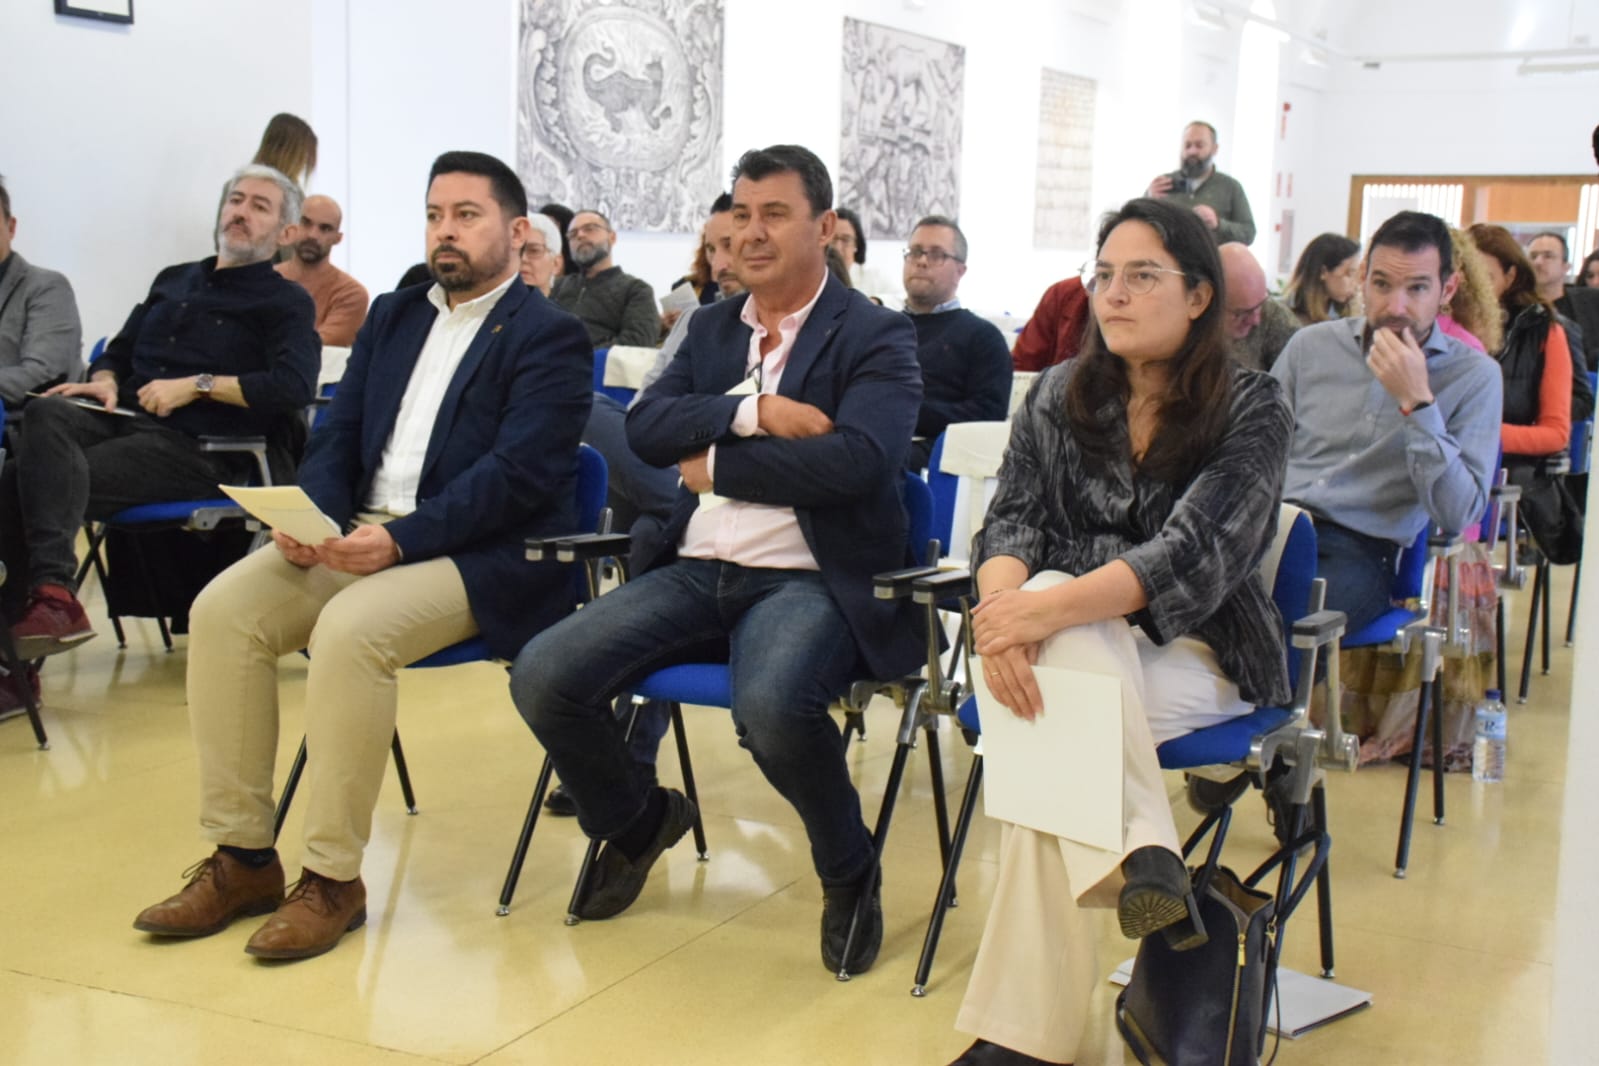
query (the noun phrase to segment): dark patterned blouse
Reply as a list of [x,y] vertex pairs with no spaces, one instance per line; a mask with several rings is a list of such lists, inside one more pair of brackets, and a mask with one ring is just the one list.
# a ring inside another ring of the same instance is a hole
[[1082,453],[1065,414],[1066,385],[1076,366],[1073,360],[1042,373],[1014,418],[1010,441],[999,474],[999,485],[974,554],[980,562],[1001,554],[1022,560],[1031,575],[1049,569],[1079,576],[1119,558],[1132,568],[1145,590],[1149,606],[1130,617],[1158,645],[1188,634],[1208,644],[1245,700],[1259,705],[1287,703],[1289,691],[1280,617],[1257,569],[1274,535],[1293,418],[1275,378],[1235,366],[1230,418],[1222,439],[1183,487],[1139,475],[1132,462],[1125,418],[1105,418],[1120,438],[1120,458],[1107,468]]

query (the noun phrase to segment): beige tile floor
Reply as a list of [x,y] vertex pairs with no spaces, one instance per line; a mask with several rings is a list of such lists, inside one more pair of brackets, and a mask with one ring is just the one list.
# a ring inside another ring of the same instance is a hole
[[[979,818],[964,866],[962,905],[950,914],[928,997],[908,995],[938,868],[930,789],[921,755],[901,802],[886,864],[886,941],[876,968],[845,985],[822,970],[815,945],[820,898],[797,819],[735,745],[723,713],[695,710],[689,717],[712,855],[703,865],[686,844],[673,850],[625,918],[567,928],[561,919],[583,841],[569,819],[542,823],[511,915],[496,918],[493,905],[541,754],[509,703],[502,672],[486,664],[404,675],[401,720],[422,813],[406,817],[391,776],[381,801],[366,866],[371,922],[327,956],[291,965],[262,964],[241,953],[253,921],[201,942],[158,943],[129,928],[136,911],[178,887],[180,871],[206,852],[194,827],[195,773],[183,702],[184,649],[162,653],[153,624],[135,622],[122,652],[109,633],[48,665],[44,687],[52,750],[37,752],[23,719],[0,725],[0,834],[6,867],[0,899],[0,1063],[182,1063],[789,1064],[944,1064],[970,1040],[951,1029],[993,881],[995,833]],[[1419,824],[1409,880],[1396,882],[1390,871],[1404,773],[1385,766],[1330,780],[1339,980],[1375,993],[1375,1008],[1281,1046],[1281,1064],[1544,1062],[1554,939],[1554,891],[1571,657],[1557,639],[1553,676],[1536,679],[1531,703],[1513,708],[1509,780],[1494,787],[1451,776],[1447,827]],[[850,760],[873,810],[891,762],[893,712],[882,707]],[[1103,986],[1081,1063],[1130,1063],[1109,1021],[1113,989]],[[284,660],[282,766],[299,740],[304,665]],[[1249,799],[1228,853],[1236,866],[1264,852],[1268,834],[1258,799]],[[1315,970],[1314,914],[1308,906],[1289,932],[1287,964]],[[1105,972],[1132,953],[1106,913],[1098,955]],[[953,804],[970,758],[954,734],[943,757]],[[283,841],[286,866],[299,858],[294,816]],[[1556,603],[1564,606],[1570,572],[1556,576]],[[663,776],[676,777],[675,759],[663,755]]]

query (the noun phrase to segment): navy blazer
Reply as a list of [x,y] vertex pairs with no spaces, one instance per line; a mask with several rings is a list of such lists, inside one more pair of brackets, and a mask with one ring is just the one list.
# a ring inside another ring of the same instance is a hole
[[[408,563],[447,555],[460,571],[476,622],[494,655],[512,658],[530,638],[573,609],[572,585],[564,566],[526,562],[523,543],[527,536],[575,531],[576,453],[592,400],[592,350],[582,323],[515,279],[478,329],[448,386],[427,447],[414,512],[386,525]],[[344,375],[329,410],[313,432],[299,475],[300,485],[322,510],[344,527],[364,506],[417,360],[439,312],[426,296],[432,286],[420,285],[379,297],[359,331]]]
[[[830,277],[789,353],[777,394],[818,407],[834,421],[834,432],[796,441],[767,436],[739,438],[730,427],[741,398],[724,395],[745,377],[752,330],[739,319],[747,295],[696,309],[676,358],[627,414],[628,443],[643,460],[661,468],[715,444],[714,489],[720,496],[792,508],[828,588],[849,622],[862,663],[875,678],[888,679],[913,671],[925,660],[925,638],[909,600],[883,601],[872,596],[871,575],[908,565],[907,519],[902,500],[902,468],[920,407],[922,383],[913,325],[904,314],[882,308]],[[699,497],[683,487],[659,544],[641,553],[646,568],[670,562]]]

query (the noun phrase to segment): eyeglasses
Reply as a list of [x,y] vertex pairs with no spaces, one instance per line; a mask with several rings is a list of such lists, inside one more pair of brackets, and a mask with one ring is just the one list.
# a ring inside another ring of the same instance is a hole
[[608,232],[608,228],[604,224],[597,222],[591,222],[573,226],[569,229],[567,234],[570,239],[591,232]]
[[1228,308],[1227,313],[1232,320],[1240,323],[1248,320],[1258,314],[1266,304],[1266,298],[1255,305],[1245,308]]
[[965,262],[962,258],[938,248],[924,248],[917,246],[913,246],[906,249],[903,253],[904,260],[908,262],[918,259],[924,259],[933,266],[942,266],[946,261],[953,260],[957,262]]
[[[1119,270],[1125,288],[1133,295],[1146,295],[1154,289],[1161,274],[1172,274],[1186,276],[1184,271],[1158,267],[1147,264],[1128,264]],[[1097,263],[1083,264],[1080,272],[1085,289],[1090,293],[1107,288],[1113,284],[1118,272],[1117,268]]]

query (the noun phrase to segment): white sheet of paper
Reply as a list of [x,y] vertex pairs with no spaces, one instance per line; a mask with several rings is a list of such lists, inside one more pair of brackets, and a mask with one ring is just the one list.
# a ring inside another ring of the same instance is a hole
[[[727,391],[724,395],[739,397],[757,395],[760,390],[754,376],[747,376]],[[728,498],[722,497],[712,492],[700,493],[699,511],[704,512],[721,506],[729,502]]]
[[682,312],[699,305],[700,299],[699,295],[690,283],[684,282],[659,299],[663,313],[675,311]]
[[1123,708],[1121,682],[1117,677],[1069,669],[1034,667],[1046,711],[1031,722],[1018,717],[994,700],[982,670],[974,666],[974,685],[980,708],[985,768],[983,787],[986,815],[1104,850],[1121,851],[1124,842],[1123,791]]
[[295,485],[258,487],[219,485],[222,491],[264,524],[306,545],[319,545],[328,537],[341,537],[341,531],[335,522],[321,511],[300,487]]

